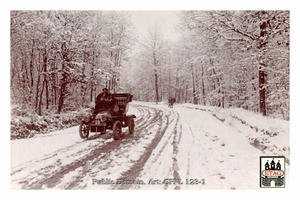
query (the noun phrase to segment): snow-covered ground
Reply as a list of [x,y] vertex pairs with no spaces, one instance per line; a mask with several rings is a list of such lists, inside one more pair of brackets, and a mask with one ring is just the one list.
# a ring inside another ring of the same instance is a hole
[[289,122],[283,120],[271,119],[240,109],[230,109],[226,110],[189,104],[177,105],[170,109],[166,105],[141,102],[131,102],[129,112],[138,116],[135,120],[136,125],[134,135],[128,134],[127,128],[123,128],[123,136],[119,141],[114,141],[109,133],[102,135],[90,135],[89,139],[82,140],[78,133],[78,126],[27,139],[11,140],[11,189],[143,189],[167,189],[172,190],[177,189],[190,190],[223,189],[227,190],[240,189],[260,189],[259,178],[260,156],[284,155],[287,159],[286,168],[287,185],[289,181],[289,162],[290,158],[289,139]]
[[236,129],[243,135],[247,138],[250,143],[259,148],[263,150],[265,154],[281,156],[285,156],[288,162],[290,158],[290,122],[285,120],[274,118],[265,117],[260,114],[256,114],[250,111],[245,110],[241,108],[229,109],[223,109],[215,107],[209,107],[197,105],[188,104],[184,104],[183,107],[208,111],[219,120],[227,124]]

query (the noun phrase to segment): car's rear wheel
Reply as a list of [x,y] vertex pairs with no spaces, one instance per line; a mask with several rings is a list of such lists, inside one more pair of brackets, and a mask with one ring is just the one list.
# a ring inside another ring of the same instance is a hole
[[116,121],[115,123],[114,121],[113,128],[113,138],[116,140],[120,139],[122,132],[122,125],[120,121]]
[[135,125],[134,120],[131,116],[131,118],[129,120],[128,126],[129,134],[133,134],[134,132]]
[[79,126],[79,134],[82,139],[88,138],[89,134],[89,128],[88,124],[87,124],[83,122],[81,122],[81,124]]

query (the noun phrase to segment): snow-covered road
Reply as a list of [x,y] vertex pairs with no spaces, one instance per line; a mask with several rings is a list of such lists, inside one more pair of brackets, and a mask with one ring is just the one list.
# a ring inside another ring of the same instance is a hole
[[[123,128],[123,136],[119,141],[114,141],[109,133],[102,135],[92,135],[86,140],[79,139],[78,126],[28,139],[11,140],[11,189],[172,189],[259,189],[259,177],[260,157],[265,155],[262,151],[252,146],[242,133],[228,124],[222,122],[213,116],[210,112],[187,108],[177,105],[170,109],[165,105],[158,105],[146,103],[135,102],[130,104],[129,113],[133,113],[137,116],[135,120],[136,126],[134,135],[128,134],[127,128]],[[286,165],[287,182],[289,179],[289,166]]]

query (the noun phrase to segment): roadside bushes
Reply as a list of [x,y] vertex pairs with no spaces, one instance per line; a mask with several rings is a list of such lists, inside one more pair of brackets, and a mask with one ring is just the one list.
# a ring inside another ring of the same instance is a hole
[[60,130],[74,126],[78,125],[83,115],[92,111],[90,107],[86,108],[80,108],[76,111],[68,111],[64,113],[60,114],[52,113],[50,112],[46,113],[42,116],[37,115],[24,106],[15,105],[11,107],[10,137],[12,141],[14,139],[28,138],[33,137],[37,134],[45,134],[53,131]]

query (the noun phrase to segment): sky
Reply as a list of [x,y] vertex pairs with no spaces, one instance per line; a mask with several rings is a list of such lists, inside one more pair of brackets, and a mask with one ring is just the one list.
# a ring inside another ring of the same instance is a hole
[[165,39],[171,40],[174,41],[178,39],[179,38],[179,34],[174,28],[179,22],[179,11],[170,10],[158,11],[153,10],[151,11],[128,11],[129,13],[132,17],[132,21],[135,27],[136,27],[136,31],[139,37],[139,39],[141,39],[148,36],[148,31],[153,28],[155,24],[158,26],[162,33]]

